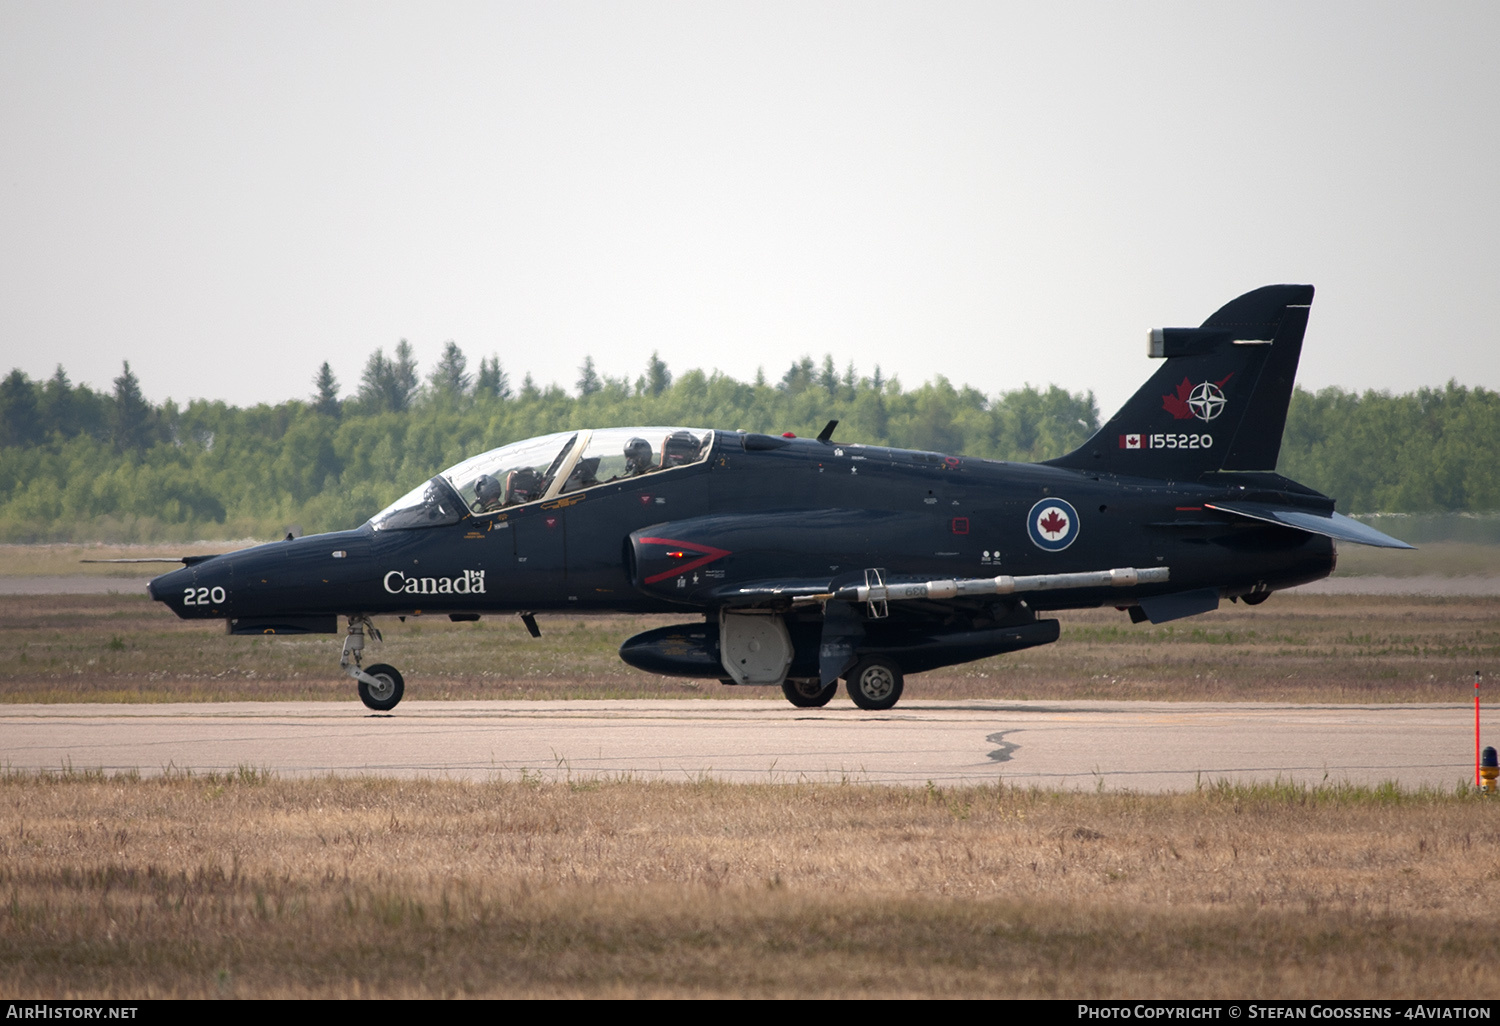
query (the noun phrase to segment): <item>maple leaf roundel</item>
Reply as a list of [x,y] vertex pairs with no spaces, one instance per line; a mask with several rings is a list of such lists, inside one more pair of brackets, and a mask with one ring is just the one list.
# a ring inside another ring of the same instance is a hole
[[1044,498],[1032,507],[1028,516],[1028,533],[1034,545],[1046,551],[1060,551],[1070,546],[1079,535],[1079,519],[1076,509],[1065,500],[1054,498]]
[[1215,419],[1228,403],[1222,388],[1235,376],[1232,372],[1219,381],[1204,381],[1195,386],[1187,376],[1176,388],[1175,394],[1162,395],[1163,409],[1178,420],[1198,419],[1206,422]]

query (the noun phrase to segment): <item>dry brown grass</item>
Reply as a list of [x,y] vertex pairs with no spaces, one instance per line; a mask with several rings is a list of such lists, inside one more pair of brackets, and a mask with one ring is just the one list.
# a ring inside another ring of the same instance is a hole
[[660,996],[1485,997],[1500,991],[1500,946],[1491,927],[1500,907],[1499,872],[1486,855],[1500,839],[1493,804],[1469,795],[1403,794],[1390,789],[1211,788],[1182,796],[1060,793],[990,788],[928,791],[833,785],[752,786],[610,782],[472,784],[382,779],[283,781],[247,770],[229,777],[118,779],[13,775],[0,781],[0,992],[5,996]]
[[[1337,596],[1279,595],[1256,609],[1228,604],[1215,613],[1160,626],[1134,625],[1113,608],[1062,613],[1062,641],[1053,645],[911,677],[906,690],[914,698],[1249,700],[1307,702],[1441,702],[1469,700],[1473,669],[1491,671],[1500,652],[1500,597]],[[353,685],[337,674],[337,636],[229,638],[219,623],[182,621],[143,596],[119,595],[0,596],[0,702],[350,699]],[[386,622],[386,645],[367,649],[369,660],[393,663],[406,675],[409,697],[440,699],[514,699],[711,697],[782,701],[778,689],[726,688],[716,683],[645,675],[619,662],[618,643],[635,633],[682,617],[541,617],[543,639],[533,640],[512,616],[456,625],[439,616]]]

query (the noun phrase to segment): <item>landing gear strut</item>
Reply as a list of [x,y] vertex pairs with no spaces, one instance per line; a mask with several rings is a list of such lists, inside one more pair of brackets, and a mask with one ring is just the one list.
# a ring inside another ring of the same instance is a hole
[[383,640],[381,634],[366,615],[350,615],[346,638],[340,658],[340,666],[343,672],[357,681],[359,697],[366,706],[373,710],[384,712],[394,708],[404,695],[404,681],[400,673],[392,666],[381,663],[362,670],[360,666],[367,629],[377,643]]

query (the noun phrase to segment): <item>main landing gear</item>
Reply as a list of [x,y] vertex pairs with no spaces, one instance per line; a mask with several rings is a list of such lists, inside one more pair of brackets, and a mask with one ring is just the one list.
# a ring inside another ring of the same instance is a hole
[[788,678],[781,684],[784,695],[791,704],[799,708],[815,708],[827,705],[837,692],[837,680],[823,688],[818,678]]
[[382,636],[367,615],[350,615],[346,638],[340,658],[340,667],[349,676],[356,680],[360,699],[370,709],[383,712],[393,709],[404,695],[404,679],[394,667],[382,663],[374,664],[366,669],[360,668],[365,638],[366,628],[377,643],[382,640]]
[[[857,662],[845,677],[848,695],[859,708],[869,711],[885,711],[895,706],[903,693],[904,677],[898,664],[889,658],[872,655]],[[786,678],[781,685],[787,701],[799,708],[816,708],[826,706],[837,692],[837,681],[823,688],[818,678]]]
[[849,696],[859,708],[869,711],[885,711],[896,705],[903,691],[904,677],[898,665],[890,659],[878,655],[861,659],[846,675],[846,685]]

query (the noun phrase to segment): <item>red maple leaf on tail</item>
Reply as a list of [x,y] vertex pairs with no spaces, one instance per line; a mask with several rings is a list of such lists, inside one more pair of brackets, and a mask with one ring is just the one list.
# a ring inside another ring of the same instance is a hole
[[1048,510],[1047,516],[1039,521],[1038,526],[1047,534],[1057,534],[1063,531],[1068,525],[1068,520],[1064,517],[1060,516],[1057,510]]
[[1169,394],[1162,397],[1164,409],[1173,415],[1175,419],[1182,420],[1193,419],[1194,415],[1187,401],[1193,390],[1193,386],[1188,378],[1184,377],[1183,381],[1177,387],[1175,395]]

